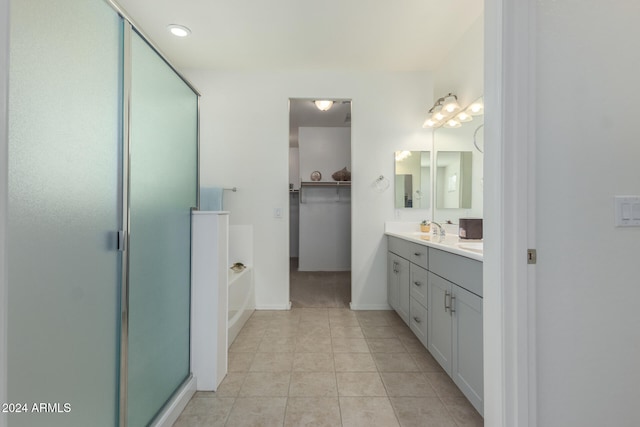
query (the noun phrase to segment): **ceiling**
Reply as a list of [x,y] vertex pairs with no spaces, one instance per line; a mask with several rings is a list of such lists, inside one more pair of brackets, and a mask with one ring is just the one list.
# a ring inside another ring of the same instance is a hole
[[[269,1],[231,0],[115,0],[142,30],[178,69],[192,68],[214,70],[354,70],[429,71],[437,68],[456,43],[483,12],[483,0],[321,0],[273,0]],[[325,127],[351,126],[345,119],[350,112],[350,103],[339,101],[328,111],[322,112],[316,109],[311,100],[290,100],[290,146],[298,146],[298,128],[302,126]],[[166,27],[171,24],[183,25],[191,29],[192,33],[188,38],[178,38],[170,34]]]
[[319,111],[311,99],[290,99],[289,132],[289,144],[292,148],[298,146],[298,131],[299,127],[351,127],[351,104],[350,100],[335,100],[333,105],[328,111]]
[[[177,68],[196,68],[216,70],[366,70],[426,71],[435,69],[458,40],[481,14],[483,9],[483,0],[324,0],[320,1],[302,0],[116,0]],[[183,39],[172,36],[167,30],[168,24],[181,24],[193,30],[191,36]]]

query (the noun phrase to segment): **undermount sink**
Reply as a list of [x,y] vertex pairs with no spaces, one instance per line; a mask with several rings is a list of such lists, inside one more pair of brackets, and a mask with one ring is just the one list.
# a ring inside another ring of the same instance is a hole
[[461,242],[456,245],[461,249],[480,253],[483,253],[483,242]]

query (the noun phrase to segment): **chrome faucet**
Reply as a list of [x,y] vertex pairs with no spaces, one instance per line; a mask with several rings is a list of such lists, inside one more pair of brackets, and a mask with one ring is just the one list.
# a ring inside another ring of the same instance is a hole
[[439,237],[444,238],[446,234],[444,229],[443,226],[438,223],[434,221],[430,221],[432,222],[430,223],[432,227],[435,226],[437,227],[437,232],[434,228],[433,233],[434,235]]

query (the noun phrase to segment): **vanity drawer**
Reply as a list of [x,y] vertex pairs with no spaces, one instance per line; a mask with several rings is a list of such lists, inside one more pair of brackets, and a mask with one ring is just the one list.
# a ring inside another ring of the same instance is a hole
[[429,256],[429,271],[481,297],[483,296],[483,284],[482,280],[483,274],[483,263],[475,260],[447,252],[431,248]]
[[428,256],[429,248],[426,246],[411,242],[398,238],[392,236],[388,236],[388,250],[426,269],[428,268]]
[[397,255],[402,257],[406,259],[410,259],[411,247],[411,243],[405,240],[396,237],[388,236],[388,251],[395,253]]
[[425,307],[427,306],[427,295],[428,271],[414,264],[410,264],[410,296]]
[[412,297],[410,300],[410,322],[409,324],[410,328],[426,348],[427,345],[427,330],[428,320],[427,309],[414,298]]

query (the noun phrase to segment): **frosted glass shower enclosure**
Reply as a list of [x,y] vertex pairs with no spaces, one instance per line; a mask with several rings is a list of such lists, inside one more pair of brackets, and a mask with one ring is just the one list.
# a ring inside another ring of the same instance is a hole
[[191,89],[137,33],[131,35],[130,167],[129,202],[130,219],[129,264],[129,314],[127,360],[127,410],[128,426],[145,426],[190,374],[189,332],[190,321],[191,208],[197,206],[197,96]]
[[[105,0],[11,1],[9,100],[8,227],[7,399],[28,405],[29,412],[9,414],[7,424],[13,427],[102,426],[142,427],[153,424],[169,402],[191,378],[190,355],[190,319],[191,209],[198,206],[198,93],[169,64],[130,22],[116,4]],[[34,403],[49,405],[46,413],[32,411]]]

